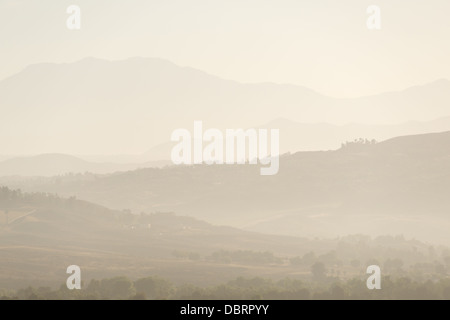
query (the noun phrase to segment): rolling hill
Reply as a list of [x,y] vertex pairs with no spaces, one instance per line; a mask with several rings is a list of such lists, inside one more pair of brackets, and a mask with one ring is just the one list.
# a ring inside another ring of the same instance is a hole
[[[172,277],[176,280],[210,282],[212,277],[205,278],[205,274],[218,273],[214,278],[222,278],[220,274],[227,270],[225,278],[247,273],[246,269],[238,266],[181,260],[174,258],[174,251],[191,253],[203,257],[219,250],[272,250],[282,254],[290,254],[307,251],[306,240],[300,238],[269,236],[226,227],[216,226],[188,217],[179,216],[169,213],[159,213],[135,215],[127,212],[113,210],[73,198],[65,199],[55,195],[39,193],[28,194],[2,187],[0,191],[0,280],[0,288],[16,287],[32,284],[58,286],[65,281],[65,271],[68,265],[76,264],[81,266],[83,271],[83,279],[98,278],[124,274],[135,277],[159,274]],[[263,268],[261,272],[268,272]]]
[[[276,119],[265,124],[257,127],[267,129],[278,128],[280,133],[280,153],[303,151],[332,150],[338,149],[343,143],[361,138],[372,140],[381,141],[400,136],[407,135],[423,134],[433,132],[441,132],[450,130],[450,117],[444,117],[431,121],[412,121],[399,124],[387,125],[367,125],[354,123],[343,125],[338,125],[327,123],[302,123],[283,118]],[[149,160],[158,160],[169,159],[172,148],[179,142],[166,142],[150,149],[140,157]]]
[[134,279],[151,276],[163,276],[177,283],[192,283],[203,286],[219,283],[240,277],[251,277],[260,276],[275,279],[289,277],[310,279],[310,266],[315,261],[322,261],[334,269],[337,265],[350,276],[359,274],[366,269],[354,264],[355,259],[362,263],[381,257],[388,262],[400,256],[409,267],[419,262],[432,261],[437,257],[429,254],[430,245],[414,240],[408,240],[400,236],[385,236],[374,239],[363,235],[353,235],[335,239],[310,239],[295,237],[268,235],[214,225],[195,219],[170,213],[135,214],[125,211],[111,210],[101,206],[72,198],[62,198],[56,195],[41,193],[28,194],[0,186],[0,289],[34,286],[59,288],[67,279],[66,267],[75,264],[81,267],[83,283],[87,284],[92,279],[102,279],[115,276],[125,276]]
[[412,237],[443,242],[448,242],[450,200],[447,194],[450,187],[450,132],[399,137],[375,144],[351,143],[336,151],[304,152],[283,155],[280,159],[280,172],[274,176],[259,176],[259,166],[241,165],[221,165],[174,166],[160,169],[152,168],[100,176],[88,175],[77,178],[0,179],[0,183],[24,190],[54,192],[66,196],[73,196],[117,209],[130,209],[136,212],[170,211],[199,218],[210,222],[235,226],[268,233],[308,236],[335,236],[356,233],[363,233],[372,235],[401,233]]
[[73,156],[62,154],[40,154],[42,155],[23,157],[14,157],[0,162],[0,176],[52,176],[69,174],[90,173],[101,174],[112,173],[118,171],[134,170],[139,168],[156,167],[165,165],[169,162],[158,162],[126,163],[108,163],[90,162]]

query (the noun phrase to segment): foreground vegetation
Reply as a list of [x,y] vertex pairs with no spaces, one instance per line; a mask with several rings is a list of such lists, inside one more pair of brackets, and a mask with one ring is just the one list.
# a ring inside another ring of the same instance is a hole
[[[169,213],[134,214],[130,212],[113,210],[73,198],[65,199],[55,195],[40,193],[29,194],[0,187],[0,298],[7,299],[450,299],[450,247],[433,245],[400,236],[380,236],[375,238],[365,235],[351,235],[329,239],[315,239],[259,234],[226,227],[214,226],[202,221]],[[69,291],[65,284],[67,266],[73,264],[81,265],[84,282],[81,290]],[[366,268],[370,265],[379,265],[382,271],[382,289],[371,291],[366,288]]]
[[14,291],[0,290],[0,299],[21,299],[25,300],[68,299],[94,300],[99,299],[129,299],[133,300],[156,299],[178,299],[197,300],[204,299],[208,300],[223,299],[250,299],[254,300],[263,299],[275,300],[280,299],[290,300],[345,299],[441,299],[450,300],[450,277],[443,277],[435,280],[417,281],[409,276],[388,276],[382,277],[382,288],[378,290],[367,290],[365,278],[354,278],[344,281],[331,277],[327,277],[310,282],[287,278],[276,281],[259,277],[251,278],[240,277],[234,280],[219,285],[207,287],[200,287],[188,284],[175,286],[170,280],[155,276],[143,278],[133,281],[126,277],[117,277],[99,280],[92,280],[80,290],[68,290],[64,283],[57,291],[47,287],[34,288],[30,287]]

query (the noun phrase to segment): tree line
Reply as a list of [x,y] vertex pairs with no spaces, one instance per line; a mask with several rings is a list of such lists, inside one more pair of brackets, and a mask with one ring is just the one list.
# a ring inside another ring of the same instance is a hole
[[14,291],[0,291],[0,299],[43,300],[57,300],[61,299],[78,300],[116,299],[143,300],[147,299],[158,300],[165,299],[210,300],[237,300],[244,299],[257,300],[261,299],[274,300],[280,299],[285,300],[355,300],[362,299],[375,300],[379,299],[388,300],[408,299],[421,300],[433,299],[450,300],[450,278],[443,278],[436,280],[419,281],[409,276],[394,277],[389,275],[382,277],[382,290],[370,290],[366,287],[365,278],[353,278],[345,281],[329,278],[324,282],[313,281],[309,282],[296,279],[286,278],[277,281],[260,277],[248,278],[240,277],[222,284],[206,287],[201,287],[190,284],[175,285],[169,280],[156,276],[143,278],[133,281],[124,276],[98,280],[91,280],[88,285],[80,290],[68,290],[64,283],[57,291],[47,287],[30,287]]

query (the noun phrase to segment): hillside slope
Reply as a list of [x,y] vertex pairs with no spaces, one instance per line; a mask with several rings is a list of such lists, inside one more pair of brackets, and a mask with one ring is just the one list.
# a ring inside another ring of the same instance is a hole
[[438,133],[394,138],[377,144],[352,143],[339,150],[323,152],[301,152],[280,157],[280,172],[274,176],[259,176],[259,166],[242,165],[188,166],[177,166],[158,169],[145,169],[103,176],[87,175],[78,177],[37,179],[0,179],[1,183],[26,190],[55,192],[67,196],[75,195],[80,198],[117,209],[130,209],[137,212],[170,211],[199,218],[211,222],[249,228],[255,230],[280,234],[303,235],[344,235],[350,233],[382,234],[386,231],[448,242],[448,214],[450,207],[448,192],[450,188],[450,132]]

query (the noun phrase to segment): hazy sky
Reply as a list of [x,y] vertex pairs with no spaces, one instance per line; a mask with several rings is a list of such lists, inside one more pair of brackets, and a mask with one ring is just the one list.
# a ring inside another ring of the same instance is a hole
[[[136,56],[165,58],[181,65],[194,67],[225,78],[246,82],[268,81],[299,84],[336,97],[352,97],[400,89],[442,78],[450,78],[450,19],[450,0],[415,1],[399,0],[317,0],[313,1],[293,0],[150,0],[73,0],[69,1],[61,0],[0,0],[0,80],[15,73],[30,64],[44,62],[72,62],[87,56],[110,59],[122,59]],[[66,27],[66,8],[71,4],[80,5],[82,12],[82,30],[70,32]],[[367,7],[372,4],[381,6],[382,31],[371,31],[366,28]]]

